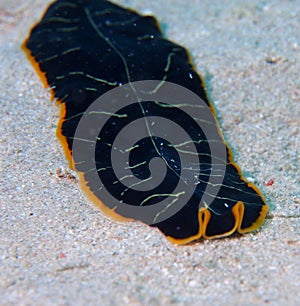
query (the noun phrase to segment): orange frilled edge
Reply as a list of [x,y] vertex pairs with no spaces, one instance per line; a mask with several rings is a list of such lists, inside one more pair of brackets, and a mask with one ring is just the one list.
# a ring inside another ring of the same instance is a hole
[[[253,184],[246,180],[237,164],[234,163],[232,152],[226,144],[228,151],[228,163],[233,167],[239,175],[241,180],[250,188],[256,192],[261,199],[264,205],[261,205],[261,209],[257,211],[257,215],[255,221],[245,227],[242,226],[243,220],[247,217],[245,214],[245,205],[242,201],[238,201],[231,207],[231,213],[233,220],[232,225],[222,233],[214,234],[210,234],[208,229],[212,221],[212,216],[213,212],[208,208],[203,208],[198,211],[198,224],[199,222],[198,232],[184,238],[176,238],[166,234],[167,239],[171,242],[177,244],[185,244],[201,238],[210,239],[229,236],[235,232],[242,234],[252,231],[260,227],[263,222],[268,211],[268,207],[265,203],[265,199],[259,189]],[[26,47],[28,39],[22,44],[22,48],[30,62],[39,76],[45,88],[50,88],[51,94],[51,100],[56,100],[56,105],[60,106],[60,116],[57,129],[57,136],[63,148],[71,169],[76,170],[72,157],[72,153],[69,148],[67,140],[62,131],[62,125],[66,117],[66,103],[60,100],[55,98],[55,91],[51,88],[51,84],[48,83],[46,72],[40,70],[40,66],[36,59],[32,56],[31,51]],[[95,196],[92,190],[90,190],[84,176],[84,173],[78,172],[80,185],[87,197],[100,208],[102,212],[116,220],[123,221],[132,221],[132,220],[119,215],[114,210],[107,207],[99,198]],[[215,115],[215,110],[210,102],[209,107]],[[225,142],[222,133],[219,128],[219,133],[225,144]],[[200,78],[202,83],[201,86],[205,87],[204,81]],[[190,57],[189,62],[191,63]]]

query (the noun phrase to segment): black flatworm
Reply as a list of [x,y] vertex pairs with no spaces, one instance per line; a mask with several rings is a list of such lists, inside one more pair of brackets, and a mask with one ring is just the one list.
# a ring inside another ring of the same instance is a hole
[[[164,38],[155,17],[143,16],[132,10],[123,8],[104,0],[59,0],[50,5],[40,22],[34,27],[22,47],[46,86],[50,88],[53,96],[61,107],[61,113],[57,134],[63,146],[71,167],[78,171],[82,188],[93,202],[97,204],[104,212],[116,218],[127,220],[131,217],[121,215],[100,199],[91,187],[91,178],[88,170],[82,170],[78,161],[74,161],[73,143],[77,127],[85,112],[98,97],[123,84],[146,80],[159,80],[163,83],[167,81],[183,86],[197,95],[214,112],[206,92],[204,83],[191,64],[187,51],[182,47]],[[169,218],[152,224],[164,233],[172,243],[186,243],[201,238],[215,238],[228,236],[237,231],[242,234],[257,229],[262,223],[269,208],[260,191],[243,177],[239,168],[233,161],[232,153],[226,144],[225,171],[223,181],[211,204],[198,208],[209,177],[211,157],[204,144],[206,140],[202,131],[197,129],[194,120],[187,118],[179,109],[150,101],[124,107],[119,113],[112,114],[99,134],[95,148],[95,162],[99,176],[111,194],[121,203],[129,203],[134,206],[151,206],[171,195],[184,168],[192,169],[192,165],[181,165],[179,147],[171,144],[162,137],[146,137],[141,139],[132,147],[127,165],[134,176],[142,181],[150,177],[149,164],[154,157],[161,158],[167,165],[166,177],[160,185],[152,190],[143,193],[124,185],[114,174],[111,157],[114,140],[122,129],[133,121],[146,116],[157,116],[166,117],[180,125],[192,136],[198,150],[201,173],[198,175],[199,183],[191,197],[183,207]],[[223,141],[222,135],[219,131],[221,141]]]

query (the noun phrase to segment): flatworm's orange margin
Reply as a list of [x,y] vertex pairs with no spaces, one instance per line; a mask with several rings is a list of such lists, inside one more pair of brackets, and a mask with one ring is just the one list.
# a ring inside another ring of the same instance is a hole
[[[167,239],[174,244],[186,244],[199,239],[202,237],[206,239],[211,239],[229,236],[236,231],[242,234],[250,232],[261,226],[269,209],[267,205],[263,205],[259,216],[256,220],[250,227],[241,230],[241,226],[244,215],[244,206],[243,202],[239,201],[232,207],[232,213],[235,219],[234,227],[229,231],[219,235],[211,236],[206,236],[206,229],[209,222],[211,214],[209,208],[201,208],[198,212],[199,231],[195,235],[182,239],[177,239],[167,235]],[[69,148],[66,138],[62,133],[62,125],[65,119],[66,113],[66,102],[55,99],[55,93],[48,82],[46,77],[45,72],[41,71],[39,64],[32,55],[30,50],[26,46],[28,40],[27,38],[21,46],[21,48],[25,53],[29,61],[32,65],[40,78],[45,88],[50,88],[51,96],[51,101],[56,100],[56,105],[60,107],[60,116],[57,128],[56,134],[62,146],[70,168],[75,170],[74,163],[72,156],[72,152]],[[108,208],[93,192],[88,186],[86,181],[84,178],[84,173],[77,171],[78,176],[81,189],[91,201],[98,206],[103,213],[118,221],[135,221],[132,219],[126,218],[118,214],[112,209]],[[266,203],[264,196],[258,188],[252,183],[247,181],[240,168],[233,160],[233,154],[226,142],[216,119],[216,112],[213,104],[209,100],[209,107],[214,115],[218,132],[222,139],[228,150],[228,159],[230,164],[235,167],[239,174],[241,179],[261,197],[264,203]],[[206,93],[206,88],[205,83],[200,75],[199,76],[203,87]],[[189,61],[194,71],[196,70],[191,60],[189,52],[187,52],[189,56]]]
[[93,191],[89,188],[85,179],[84,178],[84,173],[80,172],[76,170],[74,165],[74,161],[72,157],[72,152],[69,148],[66,138],[62,133],[62,125],[65,119],[66,115],[66,104],[65,102],[55,98],[55,93],[48,82],[45,73],[40,68],[39,64],[32,55],[30,50],[26,46],[28,40],[27,38],[21,46],[21,48],[25,53],[27,58],[34,68],[35,71],[40,78],[43,84],[44,88],[50,88],[51,97],[51,101],[56,101],[56,105],[60,107],[60,115],[58,125],[56,131],[56,135],[60,142],[62,146],[70,168],[71,169],[76,171],[78,175],[80,187],[90,201],[97,205],[104,214],[112,218],[117,221],[127,222],[134,221],[133,219],[126,218],[118,214],[112,209],[108,208],[101,200],[94,195]]

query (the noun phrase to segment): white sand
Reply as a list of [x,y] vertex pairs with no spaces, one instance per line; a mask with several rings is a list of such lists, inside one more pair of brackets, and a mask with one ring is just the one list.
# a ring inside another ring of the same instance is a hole
[[[296,1],[251,1],[251,5],[241,1],[197,1],[161,0],[151,1],[129,0],[115,1],[143,11],[152,11],[165,27],[166,35],[189,49],[199,72],[210,77],[211,95],[217,108],[224,133],[235,153],[236,160],[243,170],[263,191],[271,208],[266,221],[259,231],[240,237],[201,242],[186,246],[171,245],[159,231],[142,224],[120,224],[103,217],[98,209],[84,197],[75,181],[56,177],[56,169],[68,166],[55,134],[59,110],[49,102],[49,96],[20,49],[20,44],[48,5],[49,1],[0,0],[0,100],[1,110],[0,133],[0,264],[0,305],[7,305],[255,305],[300,305],[300,241],[300,170],[300,8]],[[264,183],[273,178],[276,182],[268,188]],[[277,63],[266,63],[271,59]]]

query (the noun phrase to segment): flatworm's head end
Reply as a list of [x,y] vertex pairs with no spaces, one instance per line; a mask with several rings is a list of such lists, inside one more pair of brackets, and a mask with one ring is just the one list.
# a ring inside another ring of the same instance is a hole
[[185,238],[177,238],[170,236],[166,236],[167,240],[173,244],[178,245],[190,244],[198,240],[202,237],[202,230],[203,232],[202,226],[202,222],[199,220],[202,220],[202,216],[203,212],[201,209],[198,211],[199,227],[198,233],[197,233],[194,235],[189,236]]
[[251,232],[258,229],[263,223],[265,219],[267,213],[269,209],[269,206],[267,205],[263,205],[261,209],[260,213],[258,217],[252,225],[246,228],[242,229],[240,224],[237,230],[240,234],[243,234]]
[[240,212],[243,206],[242,202],[238,201],[233,207],[232,209],[232,213],[234,220],[232,227],[221,233],[213,234],[211,235],[207,234],[207,230],[208,226],[211,221],[212,213],[208,208],[203,209],[202,225],[203,237],[206,239],[216,239],[231,236],[237,230],[240,220]]

